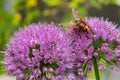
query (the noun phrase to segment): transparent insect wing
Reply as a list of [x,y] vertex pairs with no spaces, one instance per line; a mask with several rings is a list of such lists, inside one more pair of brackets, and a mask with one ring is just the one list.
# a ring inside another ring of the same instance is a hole
[[72,20],[71,22],[68,22],[59,24],[57,25],[63,28],[77,28]]
[[77,9],[73,8],[72,11],[73,15],[76,20],[82,20],[83,21],[84,20],[83,17],[82,17]]
[[57,25],[61,27],[62,27],[70,25],[69,24],[69,22],[64,22],[66,23],[61,23]]

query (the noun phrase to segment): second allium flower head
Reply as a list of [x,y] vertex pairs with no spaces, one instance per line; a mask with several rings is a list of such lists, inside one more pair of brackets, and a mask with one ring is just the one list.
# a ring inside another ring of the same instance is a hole
[[[104,70],[106,66],[108,66],[112,68],[114,70],[118,70],[120,67],[120,30],[115,27],[117,26],[113,24],[107,20],[104,20],[103,18],[91,17],[90,17],[85,19],[86,23],[90,26],[91,32],[87,33],[85,33],[81,31],[78,29],[68,29],[67,32],[68,37],[72,40],[71,46],[73,50],[73,54],[74,52],[76,55],[76,60],[75,60],[77,65],[79,65],[75,68],[82,68],[85,76],[87,73],[91,72],[92,66],[94,63],[94,59],[95,59],[98,66],[96,67],[99,67],[99,70]],[[79,74],[79,69],[78,72]]]
[[65,34],[60,28],[53,24],[40,24],[42,23],[37,24],[33,24],[16,32],[14,37],[10,39],[10,41],[5,52],[5,63],[6,69],[9,74],[17,77],[17,80],[21,80],[25,79],[32,80],[44,80],[48,79],[53,80],[83,80],[87,79],[83,76],[87,76],[87,73],[91,71],[92,66],[95,60],[100,70],[103,70],[106,66],[110,66],[111,68],[115,70],[119,68],[120,68],[120,30],[115,27],[117,26],[113,24],[102,18],[90,17],[91,18],[86,18],[85,21],[89,26],[91,31],[87,33],[82,31],[78,29],[68,29]]

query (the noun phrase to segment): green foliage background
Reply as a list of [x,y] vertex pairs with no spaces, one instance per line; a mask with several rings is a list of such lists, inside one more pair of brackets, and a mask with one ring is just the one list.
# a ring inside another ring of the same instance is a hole
[[[83,16],[89,16],[89,12],[88,12],[90,8],[94,8],[99,10],[103,8],[103,5],[116,5],[116,0],[0,0],[0,34],[0,52],[0,74],[5,73],[5,71],[3,63],[4,58],[2,50],[3,52],[6,48],[6,45],[8,42],[10,38],[13,34],[13,32],[17,30],[18,28],[27,26],[28,25],[31,23],[43,22],[50,23],[52,21],[56,23],[67,22],[73,19],[74,19],[72,15],[71,9],[73,8],[77,8]],[[97,15],[96,13],[95,17]]]

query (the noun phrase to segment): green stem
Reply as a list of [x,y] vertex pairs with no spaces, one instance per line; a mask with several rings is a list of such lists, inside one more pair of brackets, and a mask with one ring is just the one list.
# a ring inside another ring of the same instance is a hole
[[93,63],[94,69],[96,80],[100,80],[99,72],[98,67],[97,61],[95,57],[93,57]]

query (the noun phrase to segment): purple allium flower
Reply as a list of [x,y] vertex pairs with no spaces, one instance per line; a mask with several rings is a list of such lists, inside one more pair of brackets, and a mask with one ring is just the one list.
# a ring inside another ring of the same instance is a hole
[[5,52],[5,63],[6,69],[9,74],[17,77],[17,80],[21,80],[25,79],[30,80],[45,80],[48,78],[52,80],[64,80],[62,79],[53,79],[51,78],[58,77],[60,76],[58,75],[63,75],[66,71],[67,70],[71,69],[73,65],[72,64],[73,60],[74,60],[72,56],[69,45],[70,45],[70,41],[65,35],[58,27],[53,24],[44,24],[38,23],[40,24],[34,24],[30,25],[26,28],[21,29],[15,33],[14,37],[10,39],[10,41]]
[[[107,66],[108,66],[114,69],[115,68],[120,68],[120,31],[113,23],[108,21],[109,20],[104,20],[103,18],[91,17],[88,18],[86,18],[85,21],[89,26],[91,30],[90,32],[84,32],[78,29],[69,29],[66,31],[68,36],[72,42],[71,44],[72,50],[72,51],[76,56],[75,65],[76,73],[79,73],[79,70],[77,69],[82,68],[83,70],[83,75],[86,76],[88,72],[90,72],[92,68],[93,64],[94,57],[97,61],[98,66],[100,69],[101,70]],[[102,64],[102,68],[101,66]]]
[[77,76],[73,73],[69,73],[65,75],[60,75],[52,78],[52,80],[86,80],[86,78],[84,77]]

